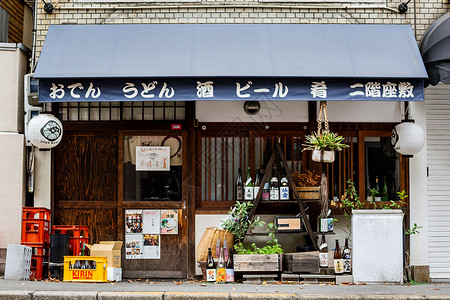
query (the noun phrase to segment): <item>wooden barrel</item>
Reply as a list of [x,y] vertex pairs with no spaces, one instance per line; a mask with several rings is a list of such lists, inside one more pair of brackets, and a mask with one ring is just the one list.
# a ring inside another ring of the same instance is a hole
[[300,199],[305,200],[319,200],[320,198],[320,186],[313,186],[309,187],[297,187],[297,192],[298,190],[299,194]]
[[216,247],[217,239],[220,238],[220,245],[222,248],[225,240],[227,241],[227,245],[229,250],[234,244],[234,235],[228,231],[214,227],[208,227],[205,231],[197,247],[197,261],[199,262],[207,260],[208,253],[208,249],[210,246],[214,258],[217,258],[216,253]]

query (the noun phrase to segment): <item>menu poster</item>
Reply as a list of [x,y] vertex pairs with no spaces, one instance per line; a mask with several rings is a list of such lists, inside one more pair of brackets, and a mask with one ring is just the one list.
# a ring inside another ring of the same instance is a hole
[[161,234],[178,234],[178,211],[176,210],[161,210]]
[[143,235],[141,234],[126,234],[125,239],[125,245],[126,259],[138,259],[143,258],[144,254],[143,239]]
[[160,259],[160,236],[159,234],[155,235],[148,234],[144,234],[144,253],[143,258],[146,259]]
[[128,233],[142,233],[142,210],[125,210],[125,232]]
[[170,147],[166,146],[161,146],[157,147],[151,146],[136,146],[136,171],[170,171]]
[[160,234],[160,218],[161,220],[160,210],[143,210],[143,233],[148,234]]

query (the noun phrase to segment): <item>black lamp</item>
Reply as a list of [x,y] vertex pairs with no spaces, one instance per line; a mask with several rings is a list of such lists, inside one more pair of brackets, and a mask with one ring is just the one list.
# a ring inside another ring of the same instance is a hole
[[46,0],[42,0],[44,4],[44,11],[48,13],[52,13],[54,9],[54,6],[49,2],[44,1]]
[[403,14],[404,13],[408,10],[408,8],[407,3],[408,5],[411,0],[409,0],[405,3],[400,3],[398,7],[399,13]]

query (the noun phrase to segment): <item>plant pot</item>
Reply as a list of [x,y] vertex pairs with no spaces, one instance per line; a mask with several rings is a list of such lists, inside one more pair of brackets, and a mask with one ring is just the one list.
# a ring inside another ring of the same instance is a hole
[[282,255],[278,254],[236,254],[233,256],[234,264],[234,268],[235,272],[260,273],[268,273],[277,272],[281,271],[282,265]]
[[317,162],[326,163],[330,163],[334,162],[335,158],[335,151],[327,151],[317,150],[313,150],[312,159],[313,161]]
[[299,194],[300,199],[303,200],[319,200],[320,198],[320,186],[310,186],[308,187],[297,187],[297,190]]

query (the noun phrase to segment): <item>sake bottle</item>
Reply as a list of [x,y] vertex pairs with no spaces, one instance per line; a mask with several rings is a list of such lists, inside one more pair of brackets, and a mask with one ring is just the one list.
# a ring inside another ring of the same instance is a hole
[[242,201],[243,199],[243,185],[242,172],[241,168],[238,168],[238,173],[235,184],[235,195],[236,201]]
[[322,238],[321,243],[319,249],[319,266],[322,268],[328,268],[328,248],[325,237],[325,234],[322,234]]
[[336,239],[334,255],[334,268],[335,274],[343,274],[343,260],[341,250],[339,246],[339,241],[340,240]]
[[206,278],[208,282],[215,282],[217,279],[217,272],[215,262],[214,262],[210,246],[208,249],[208,255],[206,269]]
[[260,176],[260,172],[259,168],[257,168],[255,176],[254,189],[254,197],[255,199],[259,191],[261,182]]
[[234,282],[234,274],[233,255],[233,249],[230,249],[230,252],[228,256],[228,259],[226,263],[226,270],[225,281],[228,282]]
[[284,173],[280,181],[280,194],[279,196],[280,200],[289,200],[289,191],[288,180],[285,174]]
[[269,182],[266,182],[264,185],[262,194],[262,198],[260,198],[264,201],[265,199],[265,201],[270,200],[270,193]]
[[274,201],[278,201],[279,199],[279,186],[278,177],[277,179],[275,168],[273,168],[272,173],[272,177],[270,181],[270,200]]
[[223,246],[220,251],[219,260],[218,259],[217,270],[217,282],[225,282],[226,268],[225,260],[224,255]]
[[344,273],[349,274],[350,274],[352,269],[351,264],[351,251],[349,247],[348,240],[348,238],[345,239],[345,244],[343,252],[343,261]]
[[249,166],[247,170],[247,174],[246,181],[244,187],[244,200],[249,201],[253,201],[254,199],[254,187],[253,182],[251,176],[251,171]]

